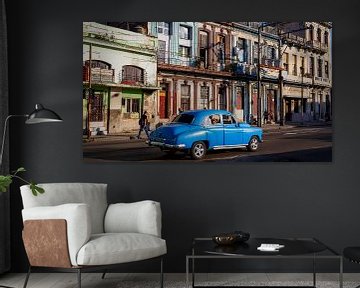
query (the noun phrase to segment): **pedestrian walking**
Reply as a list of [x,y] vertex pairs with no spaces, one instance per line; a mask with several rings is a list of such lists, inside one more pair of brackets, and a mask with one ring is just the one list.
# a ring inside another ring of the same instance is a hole
[[141,133],[144,130],[148,138],[149,138],[149,123],[147,113],[147,111],[144,111],[139,120],[139,132],[137,138],[140,139]]

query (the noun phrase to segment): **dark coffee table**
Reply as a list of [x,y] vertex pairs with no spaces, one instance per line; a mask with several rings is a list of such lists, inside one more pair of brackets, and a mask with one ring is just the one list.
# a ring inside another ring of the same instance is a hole
[[[220,259],[229,258],[252,259],[313,259],[313,286],[293,286],[296,287],[316,287],[316,260],[323,259],[334,259],[339,261],[339,287],[343,288],[343,260],[342,255],[338,254],[337,252],[315,238],[290,238],[286,239],[270,238],[250,238],[247,242],[230,245],[218,245],[213,242],[211,238],[195,238],[193,241],[191,254],[186,256],[186,287],[189,287],[189,269],[191,265],[192,283],[191,287],[204,287],[202,286],[195,285],[195,260],[202,259]],[[269,252],[259,251],[257,248],[263,243],[274,243],[284,245],[284,247],[275,252]],[[230,286],[233,287],[248,287],[246,286]]]

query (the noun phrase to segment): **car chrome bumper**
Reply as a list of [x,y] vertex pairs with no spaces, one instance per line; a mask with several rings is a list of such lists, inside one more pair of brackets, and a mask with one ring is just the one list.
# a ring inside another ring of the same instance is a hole
[[162,148],[172,149],[181,150],[185,149],[186,145],[184,144],[178,144],[176,145],[168,144],[160,142],[153,141],[148,140],[146,143],[151,146],[156,146]]

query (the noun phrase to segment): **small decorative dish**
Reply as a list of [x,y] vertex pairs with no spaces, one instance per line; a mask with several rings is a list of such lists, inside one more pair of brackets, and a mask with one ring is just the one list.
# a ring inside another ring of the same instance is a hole
[[221,233],[223,234],[216,235],[212,237],[212,239],[216,244],[221,245],[230,245],[234,244],[237,240],[237,238],[236,234],[228,233]]
[[221,245],[230,245],[234,244],[238,242],[243,242],[247,241],[250,237],[250,234],[246,232],[240,231],[236,231],[228,233],[223,233],[213,236],[212,239],[216,244]]

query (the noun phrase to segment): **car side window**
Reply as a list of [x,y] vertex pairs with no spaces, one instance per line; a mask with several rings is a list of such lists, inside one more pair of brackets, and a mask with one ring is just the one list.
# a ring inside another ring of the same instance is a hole
[[234,118],[230,115],[223,115],[223,124],[235,124],[236,122]]
[[207,117],[206,121],[206,125],[214,125],[221,124],[221,118],[219,114],[214,114]]

